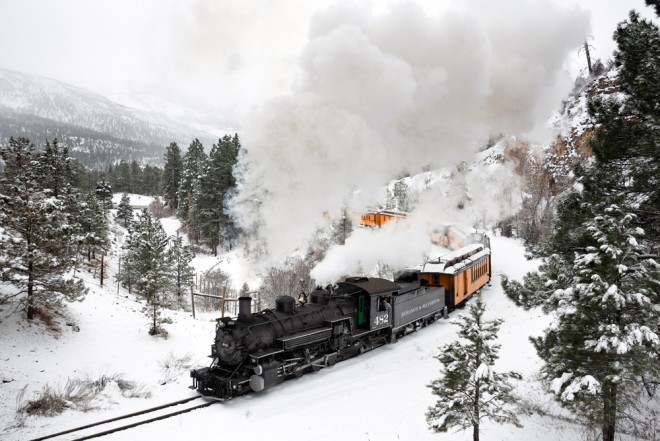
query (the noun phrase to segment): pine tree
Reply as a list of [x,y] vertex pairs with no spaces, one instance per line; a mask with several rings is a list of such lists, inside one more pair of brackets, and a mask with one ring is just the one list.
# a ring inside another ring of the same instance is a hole
[[108,225],[102,208],[94,194],[89,193],[81,205],[78,217],[78,222],[80,226],[79,244],[86,252],[88,261],[96,258],[97,251],[104,251],[109,247],[108,230]]
[[116,217],[126,229],[130,223],[133,219],[133,210],[130,204],[130,199],[127,193],[123,193],[117,210]]
[[153,218],[145,208],[132,225],[129,235],[123,247],[123,256],[122,261],[124,270],[119,279],[126,285],[134,286],[137,292],[146,299],[149,312],[153,320],[150,330],[151,336],[161,331],[158,321],[159,313],[158,309],[168,303],[167,289],[170,284],[171,270],[167,256],[167,250],[168,238],[164,231],[160,222]]
[[655,10],[656,15],[660,16],[660,0],[645,0],[646,5],[654,8]]
[[546,259],[538,274],[527,276],[524,286],[514,281],[505,283],[506,292],[528,308],[541,303],[545,310],[556,314],[558,323],[546,331],[544,336],[532,340],[537,351],[546,364],[542,370],[546,377],[549,388],[556,393],[562,404],[578,412],[590,421],[602,425],[603,441],[613,441],[619,419],[637,401],[640,388],[647,380],[656,381],[660,376],[660,365],[656,362],[660,349],[660,337],[657,326],[660,321],[660,310],[653,305],[660,305],[660,265],[649,257],[647,248],[642,245],[643,231],[634,225],[635,215],[621,206],[589,207],[596,217],[584,223],[584,232],[591,243],[575,253],[570,260],[558,254]]
[[439,398],[435,405],[428,410],[426,417],[430,428],[435,432],[445,432],[454,427],[462,429],[473,428],[473,440],[478,441],[480,423],[484,420],[491,420],[499,424],[507,423],[520,426],[518,419],[511,406],[515,401],[509,379],[514,378],[520,379],[520,375],[514,372],[498,373],[493,370],[493,366],[498,357],[500,345],[493,343],[503,321],[501,319],[490,321],[484,321],[485,306],[479,293],[474,302],[469,305],[469,313],[460,317],[453,323],[460,325],[459,336],[467,342],[456,341],[439,347],[440,354],[435,357],[442,364],[442,376],[429,385],[433,394]]
[[182,220],[189,231],[191,240],[199,241],[199,232],[194,204],[194,195],[207,157],[203,150],[203,146],[199,140],[195,139],[190,145],[183,161],[184,162],[181,179],[178,191],[178,215]]
[[238,164],[239,158],[244,151],[242,148],[238,134],[235,133],[231,139],[231,143],[225,142],[223,149],[223,155],[225,158],[225,169],[223,175],[223,191],[224,195],[223,202],[222,235],[225,242],[229,243],[230,249],[236,242],[240,233],[238,226],[233,220],[229,214],[226,205],[236,194],[237,182],[234,171]]
[[47,141],[43,152],[37,155],[37,160],[35,164],[35,172],[38,177],[40,185],[43,189],[56,198],[70,193],[73,179],[73,173],[67,148],[60,150],[57,138],[51,143]]
[[165,165],[163,175],[163,186],[166,204],[172,209],[177,210],[179,203],[178,193],[183,171],[183,162],[181,156],[181,151],[177,143],[173,142],[167,148],[165,156]]
[[35,177],[45,195],[59,200],[62,204],[62,209],[65,215],[71,241],[66,242],[63,252],[71,256],[77,256],[78,252],[76,240],[81,230],[81,225],[79,215],[81,194],[78,189],[74,187],[76,177],[67,148],[60,149],[56,138],[52,143],[47,141],[44,151],[37,154],[34,164]]
[[208,161],[204,164],[197,187],[194,194],[194,202],[200,241],[208,245],[214,255],[217,255],[217,249],[220,243],[220,222],[221,224],[223,194],[221,184],[222,159],[218,145],[214,144],[211,149]]
[[142,184],[140,192],[142,194],[150,195],[154,196],[162,194],[162,190],[163,170],[157,167],[148,165],[143,168],[142,174]]
[[596,97],[589,102],[589,110],[600,127],[591,143],[596,158],[609,176],[606,189],[615,193],[626,192],[639,203],[631,207],[637,216],[636,223],[646,231],[646,240],[651,242],[655,251],[660,250],[660,110],[658,103],[660,92],[660,27],[648,20],[641,19],[638,13],[631,11],[628,21],[619,24],[614,34],[618,47],[614,61],[618,72],[618,86],[622,93],[607,97]]
[[104,179],[96,183],[95,192],[96,196],[103,210],[105,216],[107,216],[107,211],[113,207],[112,198],[113,193],[112,186]]
[[347,238],[353,230],[353,226],[351,220],[346,211],[346,208],[343,208],[341,217],[336,220],[332,222],[332,242],[337,244],[344,245]]
[[588,421],[601,427],[603,441],[613,441],[622,424],[631,429],[640,421],[636,419],[642,387],[660,382],[658,358],[660,351],[660,276],[658,264],[652,257],[660,247],[660,196],[657,191],[660,181],[660,115],[657,98],[660,94],[657,78],[660,73],[660,29],[631,11],[629,22],[620,23],[614,36],[619,48],[615,58],[619,87],[623,93],[611,98],[596,96],[589,101],[589,110],[599,127],[591,141],[596,161],[590,168],[577,167],[575,172],[583,189],[569,195],[559,204],[556,224],[551,239],[531,250],[533,255],[544,260],[538,271],[526,275],[522,283],[503,280],[505,291],[515,302],[527,308],[540,305],[556,315],[557,322],[533,343],[545,364],[543,368],[548,388],[555,393],[562,404],[577,412]]
[[232,223],[224,208],[224,202],[229,192],[234,189],[236,182],[232,174],[233,168],[236,163],[240,147],[237,136],[233,138],[225,134],[211,150],[208,161],[204,165],[195,194],[195,204],[201,240],[211,248],[215,256],[222,238],[229,236],[228,230],[232,228]]
[[81,281],[71,277],[68,273],[75,263],[71,241],[74,232],[63,200],[54,196],[52,188],[44,189],[39,182],[38,164],[34,152],[34,147],[27,139],[21,138],[16,139],[10,138],[8,145],[0,147],[0,158],[4,161],[5,169],[0,178],[0,250],[0,262],[1,278],[20,288],[20,305],[26,305],[27,319],[32,319],[39,309],[58,305],[62,299],[73,300],[79,299],[85,292]]
[[111,174],[109,169],[107,175],[111,181],[111,184],[114,191],[121,192],[126,192],[131,191],[132,185],[132,180],[130,166],[125,160],[121,160],[118,165],[114,169],[114,173]]
[[143,178],[143,171],[142,169],[136,160],[133,160],[130,165],[130,189],[131,193],[138,193],[142,190]]
[[178,297],[181,297],[185,289],[191,287],[193,283],[194,273],[194,269],[191,265],[192,258],[192,254],[189,246],[183,245],[182,238],[177,235],[171,242],[168,254],[170,264],[173,270],[173,281],[174,289]]
[[396,181],[394,185],[393,196],[395,203],[395,209],[397,210],[406,212],[409,211],[409,207],[408,186],[402,178],[401,180]]

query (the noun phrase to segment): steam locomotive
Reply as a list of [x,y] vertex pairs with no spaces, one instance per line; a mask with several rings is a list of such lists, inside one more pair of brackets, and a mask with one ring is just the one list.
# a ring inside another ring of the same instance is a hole
[[282,296],[276,299],[276,307],[251,314],[251,297],[240,297],[238,317],[224,317],[217,320],[215,340],[211,348],[212,364],[208,367],[192,370],[193,388],[207,398],[223,401],[252,392],[262,392],[281,382],[334,364],[396,340],[447,315],[448,310],[461,305],[477,290],[490,280],[490,249],[482,245],[471,245],[425,265],[419,270],[405,272],[394,281],[378,278],[350,277],[326,289],[318,288],[309,294],[309,302],[297,302],[292,296]]

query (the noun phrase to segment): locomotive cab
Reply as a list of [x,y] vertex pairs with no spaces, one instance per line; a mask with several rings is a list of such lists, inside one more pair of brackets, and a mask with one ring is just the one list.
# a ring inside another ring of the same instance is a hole
[[371,311],[371,318],[370,329],[374,330],[386,327],[391,326],[392,322],[392,309],[391,305],[393,297],[390,293],[383,293],[380,295],[371,296],[371,302],[372,306]]
[[[393,297],[397,294],[400,287],[397,283],[383,279],[360,277],[349,277],[342,282],[338,283],[337,293],[355,296],[357,299],[357,325],[358,329],[367,330],[375,330],[388,327],[392,325],[392,313],[391,307]],[[380,304],[384,298],[388,306]]]
[[[360,329],[373,330],[389,326],[392,324],[392,309],[391,307],[393,299],[391,293],[384,293],[372,295],[361,293],[358,297],[358,326]],[[385,307],[384,303],[388,304]]]

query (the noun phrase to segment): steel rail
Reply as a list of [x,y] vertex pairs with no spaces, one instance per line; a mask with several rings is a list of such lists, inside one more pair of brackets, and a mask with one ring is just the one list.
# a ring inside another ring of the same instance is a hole
[[[79,431],[108,423],[130,418],[153,412],[170,407],[176,406],[182,404],[201,398],[201,396],[192,397],[158,406],[140,411],[108,419],[67,430],[33,439],[29,441],[41,441],[63,435]],[[204,405],[195,407],[165,416],[173,416],[179,413],[183,413],[186,411],[201,407],[204,407]],[[205,405],[212,404],[214,403],[206,403]],[[80,438],[84,440],[89,438]]]
[[80,441],[87,440],[103,436],[135,427],[157,421],[169,418],[178,415],[202,408],[207,407],[218,402],[216,401],[211,401],[200,405],[191,407],[186,409],[152,418],[134,423],[101,432],[78,438],[73,439],[69,441]]

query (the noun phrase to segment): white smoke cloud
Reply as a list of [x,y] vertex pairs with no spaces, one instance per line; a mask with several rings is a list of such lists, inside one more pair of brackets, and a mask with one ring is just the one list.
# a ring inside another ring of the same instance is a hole
[[[266,102],[245,127],[242,141],[248,152],[242,160],[239,193],[232,206],[243,228],[258,226],[260,238],[265,241],[269,263],[277,262],[297,248],[303,247],[324,222],[324,212],[337,217],[344,205],[350,204],[358,211],[376,204],[382,196],[382,186],[405,171],[413,174],[425,167],[436,168],[471,158],[492,134],[531,132],[542,117],[547,117],[562,95],[555,95],[557,102],[548,103],[548,91],[562,86],[562,67],[567,55],[581,44],[587,31],[587,13],[566,9],[546,1],[515,2],[515,6],[482,1],[462,3],[464,10],[450,10],[435,18],[413,3],[395,4],[380,14],[365,6],[338,4],[315,16],[310,27],[309,40],[300,57],[301,75],[293,94]],[[447,195],[442,189],[421,198],[418,213],[438,212],[432,220],[436,223],[451,220],[445,208]],[[398,244],[399,252],[410,251],[410,259],[424,254],[421,239],[409,237]],[[374,254],[382,251],[367,232],[361,232],[349,241]],[[484,192],[472,198],[490,208],[500,195]],[[492,215],[489,208],[475,208],[475,216]],[[406,237],[400,227],[392,237]],[[333,265],[352,257],[344,253]],[[459,213],[466,224],[474,222],[463,213]],[[328,262],[333,261],[334,251],[330,252]],[[491,186],[491,192],[503,187]]]
[[[371,270],[385,264],[396,270],[413,267],[442,254],[445,250],[431,243],[431,234],[443,231],[444,227],[451,225],[466,233],[474,226],[485,228],[493,225],[496,221],[515,214],[522,203],[521,178],[514,170],[515,166],[512,162],[485,164],[479,162],[472,165],[464,174],[440,173],[436,183],[418,195],[414,210],[403,221],[388,223],[381,229],[356,229],[343,245],[335,245],[328,252],[325,259],[312,270],[311,277],[321,285],[333,283],[341,277]],[[503,141],[500,145],[503,149],[508,141]],[[410,186],[414,193],[414,183],[410,182]]]

